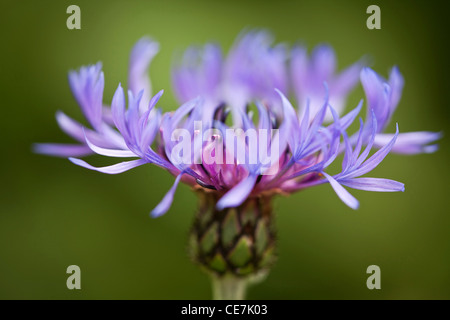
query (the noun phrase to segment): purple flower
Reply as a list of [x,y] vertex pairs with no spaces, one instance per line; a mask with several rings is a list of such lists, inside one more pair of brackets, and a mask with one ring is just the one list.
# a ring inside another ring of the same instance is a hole
[[[61,113],[57,115],[58,123],[63,130],[82,144],[76,145],[39,144],[37,152],[68,157],[73,163],[86,168],[110,174],[120,173],[147,163],[154,164],[168,171],[176,177],[174,185],[152,212],[152,216],[160,216],[170,208],[178,183],[183,182],[197,189],[204,189],[217,195],[216,209],[221,210],[242,205],[249,197],[293,192],[328,182],[342,201],[355,210],[360,204],[344,187],[363,190],[391,192],[404,190],[404,184],[390,179],[363,177],[381,163],[390,151],[402,153],[431,152],[437,150],[435,145],[427,145],[440,137],[439,133],[421,132],[399,134],[398,127],[393,135],[383,133],[400,101],[403,79],[397,68],[393,69],[387,82],[369,68],[362,69],[359,62],[335,76],[335,55],[331,48],[323,46],[316,48],[309,60],[303,47],[295,47],[290,64],[293,82],[289,83],[286,75],[289,68],[284,45],[271,46],[272,40],[267,32],[249,32],[240,36],[227,57],[223,57],[217,45],[206,45],[203,49],[190,48],[175,66],[172,74],[176,94],[182,105],[173,112],[163,113],[156,107],[162,91],[152,97],[149,79],[145,76],[149,65],[159,46],[149,39],[140,40],[132,51],[129,76],[128,109],[124,91],[120,84],[112,99],[111,108],[103,105],[103,75],[99,65],[81,68],[78,73],[72,72],[69,77],[72,90],[91,128],[83,126]],[[350,136],[347,131],[360,112],[363,105],[363,100],[352,110],[341,117],[348,92],[356,85],[359,76],[367,98],[367,114],[365,122],[359,117],[360,130]],[[97,168],[77,158],[90,153],[113,157],[136,158],[105,167]],[[343,155],[341,172],[332,174],[328,167]],[[291,86],[299,104],[296,110],[287,97]],[[256,115],[247,109],[247,105],[256,104]],[[369,156],[374,148],[379,149]]]

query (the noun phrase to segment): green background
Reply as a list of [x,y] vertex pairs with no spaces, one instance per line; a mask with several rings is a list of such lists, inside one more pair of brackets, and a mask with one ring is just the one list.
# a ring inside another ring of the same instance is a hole
[[[143,35],[151,35],[161,43],[161,50],[152,63],[150,74],[155,90],[166,89],[160,105],[166,110],[175,110],[176,104],[170,82],[170,68],[175,52],[185,49],[188,45],[216,41],[228,50],[237,34],[245,28],[263,27],[273,31],[277,40],[291,44],[301,40],[310,47],[323,42],[330,43],[336,49],[340,69],[368,53],[374,69],[385,76],[394,64],[398,64],[406,80],[403,97],[394,118],[403,132],[421,130],[448,132],[449,108],[448,54],[445,49],[448,12],[443,6],[432,6],[430,1],[232,1],[3,1],[1,24],[1,126],[0,299],[210,299],[209,279],[188,260],[186,249],[187,234],[196,208],[196,197],[186,185],[179,186],[171,211],[159,219],[151,219],[148,214],[172,185],[173,177],[153,165],[143,166],[117,176],[105,175],[80,168],[63,159],[35,155],[30,151],[33,142],[71,142],[57,127],[54,116],[58,109],[78,119],[83,119],[67,84],[67,71],[102,60],[106,79],[104,101],[109,103],[119,82],[126,84],[128,57],[133,44]],[[350,190],[361,202],[360,210],[352,211],[340,201],[328,184],[275,200],[279,243],[279,259],[266,281],[250,289],[249,299],[450,299],[450,244],[448,140],[444,137],[436,154],[412,156],[390,155],[370,176],[391,178],[406,183],[406,193],[374,193]],[[66,267],[73,264],[81,267],[82,290],[66,289]],[[373,263],[381,267],[381,290],[368,290],[366,268]],[[81,7],[81,30],[68,30],[66,9],[72,3]],[[381,30],[368,30],[366,9],[372,3],[381,7]],[[363,95],[360,85],[350,96],[349,107],[354,107]],[[93,157],[91,162],[97,165],[111,163],[108,159]]]

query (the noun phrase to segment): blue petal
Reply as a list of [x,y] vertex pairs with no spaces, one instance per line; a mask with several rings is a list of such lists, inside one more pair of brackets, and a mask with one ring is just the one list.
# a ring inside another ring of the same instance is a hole
[[[428,132],[422,131],[420,132],[414,132],[402,133],[398,135],[397,140],[395,144],[392,148],[391,152],[402,154],[409,154],[428,153],[433,152],[437,150],[437,145],[428,145],[429,143],[434,142],[439,139],[443,136],[441,132]],[[393,138],[394,134],[377,134],[375,138],[374,144],[379,147],[386,144]]]
[[144,164],[147,163],[145,160],[141,159],[123,162],[109,166],[103,167],[94,167],[84,161],[80,159],[74,158],[69,158],[70,161],[75,164],[91,170],[93,170],[104,173],[109,174],[118,174],[129,170],[136,167]]
[[84,145],[65,144],[51,143],[39,143],[33,145],[33,151],[40,154],[67,158],[68,157],[80,157],[88,155],[93,154],[92,150],[88,146]]
[[59,110],[56,114],[56,119],[58,124],[62,131],[63,131],[68,135],[77,140],[81,142],[84,142],[84,138],[83,127],[80,123],[74,120]]
[[295,111],[292,105],[282,92],[276,89],[276,93],[277,92],[281,98],[283,107],[284,115],[284,119],[283,123],[280,128],[280,141],[288,141],[289,146],[292,152],[295,153],[298,145],[298,134],[300,130],[297,116]]
[[353,209],[358,209],[359,205],[359,201],[355,198],[344,188],[332,177],[323,171],[322,173],[325,177],[330,183],[336,193],[343,202],[348,206]]
[[398,126],[397,124],[396,133],[392,139],[389,143],[379,150],[367,160],[357,169],[345,176],[350,178],[360,176],[371,171],[372,170],[383,160],[390,151],[392,147],[395,143],[398,133]]
[[125,141],[129,139],[129,136],[127,131],[125,115],[125,98],[124,91],[120,83],[116,90],[112,100],[111,106],[112,114],[115,125],[124,137]]
[[136,157],[137,155],[132,152],[133,151],[127,150],[117,150],[104,148],[97,146],[90,141],[87,136],[85,136],[85,140],[90,149],[96,153],[100,155],[108,156],[113,157]]
[[139,105],[142,113],[148,108],[148,104],[152,93],[151,83],[148,74],[148,69],[152,60],[159,50],[159,44],[150,38],[144,37],[137,42],[133,48],[130,57],[128,80],[128,87],[136,96],[143,89],[143,97]]
[[356,189],[368,191],[385,192],[396,192],[405,190],[404,184],[393,180],[388,179],[376,178],[356,178],[352,179],[347,179],[339,180],[340,183],[351,188]]
[[404,79],[399,70],[397,66],[394,66],[391,71],[390,73],[389,80],[389,86],[391,87],[390,102],[389,100],[390,106],[390,114],[391,116],[393,112],[397,106],[400,100],[402,94],[402,90],[404,85]]
[[247,178],[241,181],[224,195],[217,203],[216,207],[218,210],[222,210],[228,207],[234,207],[238,206],[243,203],[251,192],[256,181],[257,177],[256,175],[249,175]]
[[86,118],[94,128],[98,129],[102,122],[102,110],[103,106],[102,104],[104,84],[104,76],[102,71],[101,73],[101,63],[98,64],[80,68],[78,72],[72,70],[69,74],[69,84],[74,95]]
[[174,194],[184,172],[181,172],[177,177],[173,185],[170,189],[166,194],[162,200],[151,212],[151,216],[155,218],[160,216],[167,212],[171,205],[173,201]]
[[336,59],[334,51],[331,46],[322,44],[315,47],[312,53],[311,62],[314,69],[314,74],[316,78],[317,83],[322,83],[325,81],[329,81],[334,74],[336,66]]

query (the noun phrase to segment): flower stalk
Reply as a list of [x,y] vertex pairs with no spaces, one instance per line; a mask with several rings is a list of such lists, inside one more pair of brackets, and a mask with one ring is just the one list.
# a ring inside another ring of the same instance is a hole
[[248,282],[248,280],[244,278],[239,278],[231,276],[223,277],[212,276],[211,278],[213,290],[213,300],[243,300],[245,299]]

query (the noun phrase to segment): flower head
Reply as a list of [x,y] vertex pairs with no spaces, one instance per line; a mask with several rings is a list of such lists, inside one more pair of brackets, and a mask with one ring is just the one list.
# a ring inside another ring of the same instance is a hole
[[[36,148],[37,152],[68,157],[75,164],[105,173],[116,174],[147,163],[154,164],[171,172],[176,178],[174,185],[152,212],[153,217],[163,214],[170,208],[178,183],[182,181],[190,186],[215,194],[217,210],[241,206],[248,198],[281,193],[290,193],[320,184],[329,183],[342,201],[355,210],[360,203],[343,187],[372,191],[404,191],[404,184],[389,179],[361,177],[374,169],[391,151],[403,153],[433,152],[437,147],[429,144],[440,137],[439,133],[426,132],[400,133],[397,125],[396,132],[387,135],[384,131],[399,103],[403,86],[403,79],[397,67],[393,68],[387,81],[359,61],[337,75],[335,71],[335,54],[329,46],[316,47],[309,59],[305,48],[297,46],[292,50],[290,62],[286,45],[272,45],[272,37],[265,31],[254,31],[240,36],[228,55],[224,58],[218,46],[210,44],[202,48],[190,48],[175,65],[172,73],[175,92],[182,105],[173,112],[162,113],[157,107],[162,91],[152,97],[147,71],[151,61],[158,50],[158,44],[149,38],[141,39],[133,49],[130,62],[128,108],[123,87],[119,85],[109,107],[103,105],[103,74],[100,64],[82,68],[77,72],[71,72],[69,77],[71,88],[90,126],[83,126],[62,113],[56,115],[61,129],[80,142],[78,145],[39,144]],[[349,135],[348,129],[358,116],[364,104],[362,100],[351,112],[343,114],[347,94],[360,80],[366,95],[366,119],[359,118],[360,127],[356,133]],[[112,157],[137,158],[110,166],[97,168],[77,158],[91,153]],[[327,168],[343,155],[341,172],[332,174]],[[291,89],[299,107],[294,107],[287,97]]]

